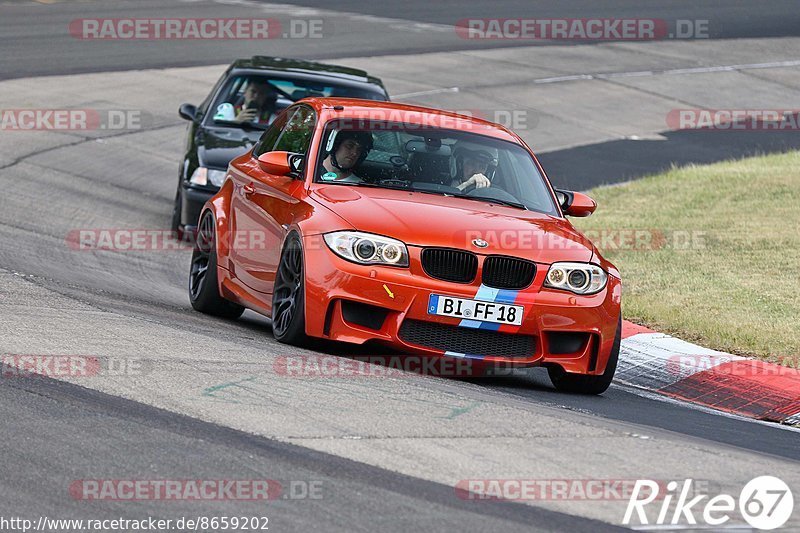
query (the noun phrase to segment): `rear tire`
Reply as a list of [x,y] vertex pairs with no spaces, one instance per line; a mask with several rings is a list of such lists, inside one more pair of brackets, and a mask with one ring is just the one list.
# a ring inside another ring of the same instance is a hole
[[193,308],[203,313],[224,318],[233,319],[238,318],[244,311],[244,307],[224,299],[219,293],[215,239],[215,227],[213,215],[207,211],[203,216],[200,223],[194,250],[192,256],[190,271],[189,290],[190,301]]
[[618,361],[621,341],[621,315],[620,317],[613,346],[604,373],[600,375],[592,375],[574,374],[566,372],[561,366],[554,366],[548,367],[548,373],[551,380],[556,389],[561,392],[596,395],[605,392],[609,387],[613,380]]
[[272,306],[272,328],[275,339],[283,343],[299,346],[307,344],[308,338],[305,333],[304,276],[302,244],[297,234],[293,233],[289,236],[283,249],[274,284]]

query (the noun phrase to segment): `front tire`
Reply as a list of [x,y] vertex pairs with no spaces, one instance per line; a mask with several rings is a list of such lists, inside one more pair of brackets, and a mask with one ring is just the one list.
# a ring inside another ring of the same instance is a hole
[[305,331],[304,277],[302,244],[298,235],[294,233],[289,236],[283,249],[275,280],[272,304],[272,328],[275,339],[283,343],[300,346],[306,344],[308,340]]
[[213,215],[207,211],[200,222],[190,268],[189,291],[190,301],[193,308],[203,313],[224,318],[233,319],[238,318],[244,311],[244,307],[224,299],[219,293],[217,266],[217,258],[215,240],[215,227]]
[[553,384],[558,391],[563,392],[593,395],[601,394],[607,390],[612,382],[617,366],[619,355],[621,339],[621,316],[620,316],[613,346],[604,373],[600,375],[594,375],[572,374],[567,372],[560,366],[554,366],[548,367],[548,374]]
[[181,195],[180,184],[179,186],[175,198],[171,220],[171,231],[173,231],[175,235],[178,240],[183,240],[183,232],[180,226],[181,216]]

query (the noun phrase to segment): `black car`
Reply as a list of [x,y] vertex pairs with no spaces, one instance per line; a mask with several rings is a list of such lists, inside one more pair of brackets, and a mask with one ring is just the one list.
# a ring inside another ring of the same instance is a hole
[[369,75],[363,70],[308,61],[260,56],[247,59],[240,59],[231,64],[199,107],[185,103],[179,107],[179,116],[190,121],[186,151],[179,169],[179,178],[171,224],[173,230],[181,237],[194,231],[201,209],[205,202],[220,189],[229,162],[249,149],[261,136],[263,132],[286,107],[305,97],[337,96],[385,101],[390,99],[380,79]]

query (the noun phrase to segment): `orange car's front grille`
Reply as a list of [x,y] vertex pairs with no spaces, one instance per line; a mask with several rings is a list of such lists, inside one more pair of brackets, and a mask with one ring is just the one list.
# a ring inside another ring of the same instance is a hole
[[423,250],[421,260],[424,271],[431,277],[436,279],[461,283],[469,283],[474,280],[477,272],[478,261],[476,255],[469,252],[444,248],[427,248]]
[[453,326],[411,319],[406,319],[402,324],[398,334],[404,342],[426,348],[465,354],[518,358],[530,357],[535,353],[536,345],[536,336],[512,334],[488,330]]
[[488,256],[484,262],[482,272],[482,281],[484,285],[495,288],[517,290],[528,287],[532,282],[535,276],[536,270],[536,266],[533,262],[512,257],[502,256]]

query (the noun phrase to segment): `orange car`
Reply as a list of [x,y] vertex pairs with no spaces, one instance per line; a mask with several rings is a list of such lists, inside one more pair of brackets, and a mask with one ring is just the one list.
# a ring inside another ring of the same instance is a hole
[[357,343],[376,340],[407,352],[466,359],[483,365],[528,366],[545,365],[558,390],[598,394],[608,389],[616,369],[621,333],[621,285],[619,271],[564,217],[591,215],[597,204],[582,193],[554,190],[531,150],[518,136],[501,126],[475,118],[422,107],[352,99],[309,98],[292,105],[269,127],[253,150],[231,161],[222,189],[206,203],[199,218],[198,243],[191,260],[190,299],[195,310],[235,319],[246,307],[272,318],[274,338],[283,343],[301,344],[310,337]]

